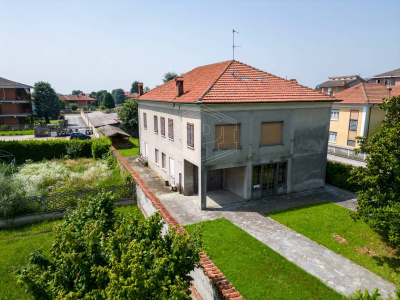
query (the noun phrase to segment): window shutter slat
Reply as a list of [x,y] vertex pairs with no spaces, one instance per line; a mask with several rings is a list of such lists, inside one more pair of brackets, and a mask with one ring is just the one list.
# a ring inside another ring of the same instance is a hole
[[240,146],[240,125],[238,124],[229,124],[225,125],[217,125],[216,128],[215,134],[216,140],[215,145],[216,149],[232,148],[236,148]]
[[359,111],[357,110],[351,110],[350,113],[350,119],[354,120],[358,120],[359,115]]
[[266,123],[262,123],[261,132],[261,144],[265,145],[272,144],[282,143],[282,128],[283,122],[264,122]]

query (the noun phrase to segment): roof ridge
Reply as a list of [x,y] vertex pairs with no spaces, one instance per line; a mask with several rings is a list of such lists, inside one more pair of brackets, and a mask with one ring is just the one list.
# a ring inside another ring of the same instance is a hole
[[364,83],[365,82],[361,82],[362,91],[366,99],[366,103],[369,103],[370,102],[369,99]]
[[[223,69],[223,70],[211,84],[200,96],[197,101],[199,101],[201,102],[203,98],[214,86],[217,82],[227,70],[234,61],[235,60],[230,60],[229,64]],[[226,62],[228,62],[227,60]],[[223,61],[222,63],[224,63]]]

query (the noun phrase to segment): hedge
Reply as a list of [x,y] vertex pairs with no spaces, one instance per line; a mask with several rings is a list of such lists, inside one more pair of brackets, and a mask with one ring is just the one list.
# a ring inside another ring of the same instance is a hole
[[326,174],[326,182],[335,186],[341,188],[354,192],[358,191],[358,184],[355,182],[349,180],[350,176],[350,171],[352,170],[352,166],[348,165],[345,165],[337,163],[333,163],[328,161],[327,163]]
[[102,158],[104,154],[105,154],[109,151],[110,151],[111,142],[108,138],[104,137],[101,138],[93,140],[92,147],[92,154],[93,158]]
[[[89,158],[92,157],[92,145],[96,145],[100,142],[100,145],[108,145],[108,150],[111,143],[106,142],[110,140],[104,137],[99,139],[85,140],[67,140],[63,139],[37,140],[6,141],[0,141],[0,149],[9,152],[15,156],[16,162],[18,164],[25,163],[26,160],[31,160],[35,162],[40,161],[44,159],[49,160],[56,158],[63,158],[67,153],[68,146],[72,143],[79,143],[81,146],[79,152],[76,156],[79,157],[85,157]],[[97,154],[104,150],[104,146],[99,150],[95,151]],[[104,141],[105,138],[107,141]]]

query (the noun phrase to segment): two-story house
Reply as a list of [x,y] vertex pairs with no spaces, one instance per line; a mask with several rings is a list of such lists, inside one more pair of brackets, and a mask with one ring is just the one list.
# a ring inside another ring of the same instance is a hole
[[0,77],[0,125],[6,125],[15,126],[30,123],[33,121],[32,114],[32,103],[30,89],[33,87],[6,79]]
[[[329,146],[335,146],[352,148],[357,147],[356,136],[371,136],[375,131],[385,116],[385,112],[381,110],[378,106],[384,99],[389,97],[389,90],[383,85],[376,83],[361,83],[353,87],[334,95],[340,102],[334,103],[331,112],[331,117],[329,133]],[[400,95],[400,86],[391,87],[390,96],[395,96]]]
[[65,107],[68,108],[70,104],[74,103],[75,104],[76,104],[81,108],[85,106],[89,107],[96,99],[89,96],[91,95],[89,94],[81,93],[83,94],[73,95],[59,95],[59,99],[64,100],[65,102]]
[[200,209],[205,209],[207,191],[227,190],[245,200],[257,199],[271,195],[291,193],[324,186],[330,113],[332,104],[336,99],[330,96],[298,84],[296,80],[286,80],[236,61],[227,61],[197,68],[143,94],[143,83],[139,85],[138,107],[141,155],[146,157],[150,167],[158,173],[164,180],[176,185],[187,195],[199,194]]
[[380,74],[374,76],[369,79],[368,82],[373,83],[381,84],[381,85],[394,87],[395,86],[400,86],[400,68]]
[[349,76],[341,76],[329,77],[329,80],[322,83],[317,86],[317,90],[329,95],[334,95],[342,91],[360,83],[366,81],[357,75],[351,75]]

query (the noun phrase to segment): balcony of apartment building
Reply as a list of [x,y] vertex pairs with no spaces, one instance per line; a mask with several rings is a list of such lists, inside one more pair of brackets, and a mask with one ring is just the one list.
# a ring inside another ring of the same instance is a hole
[[32,103],[31,96],[28,89],[19,89],[13,88],[7,89],[3,88],[0,92],[0,103],[22,104],[27,103]]
[[6,101],[0,101],[0,117],[27,117],[31,115],[32,113],[32,106],[31,101],[21,102],[14,102],[16,103],[11,102],[4,100]]

